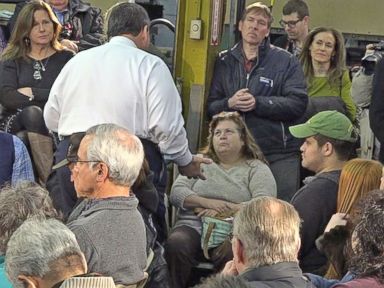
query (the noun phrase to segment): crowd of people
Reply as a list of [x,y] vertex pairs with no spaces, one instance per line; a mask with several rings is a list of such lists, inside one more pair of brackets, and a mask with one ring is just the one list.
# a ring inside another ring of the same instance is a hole
[[[247,6],[237,26],[243,38],[234,47],[219,54],[216,60],[206,105],[209,123],[207,140],[197,156],[190,152],[181,109],[181,100],[168,67],[162,60],[146,51],[149,45],[149,16],[143,7],[130,1],[115,4],[107,11],[105,36],[100,9],[76,0],[33,0],[18,4],[9,25],[10,38],[0,58],[0,102],[2,109],[0,126],[0,286],[6,288],[132,287],[187,288],[194,283],[194,267],[202,262],[211,261],[213,275],[196,287],[330,287],[341,288],[384,287],[384,188],[383,147],[377,160],[358,158],[357,152],[359,136],[357,109],[351,94],[351,77],[345,61],[346,53],[342,34],[334,28],[320,27],[309,30],[310,18],[308,7],[304,0],[287,0],[280,23],[287,33],[271,44],[269,35],[273,19],[270,9],[259,1]],[[384,119],[382,78],[384,61],[377,63],[373,81],[371,127],[380,142]],[[179,173],[170,188],[169,200],[176,212],[174,225],[169,229],[167,222],[167,163],[174,163]]]

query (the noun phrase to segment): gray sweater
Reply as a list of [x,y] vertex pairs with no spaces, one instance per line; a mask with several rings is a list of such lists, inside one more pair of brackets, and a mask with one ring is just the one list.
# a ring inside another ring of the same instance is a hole
[[276,183],[271,171],[267,165],[258,160],[249,160],[239,165],[227,170],[215,163],[208,165],[201,165],[208,180],[193,179],[189,179],[183,176],[179,176],[174,183],[172,187],[170,198],[171,203],[179,209],[178,218],[175,227],[185,225],[194,228],[199,234],[201,231],[201,219],[195,215],[192,210],[183,208],[184,200],[191,195],[196,195],[207,198],[223,200],[234,203],[242,203],[259,196],[276,196]]
[[75,208],[69,217],[67,226],[74,232],[81,249],[85,255],[88,266],[88,272],[94,272],[113,277],[116,284],[122,284],[126,285],[136,283],[144,278],[144,269],[146,265],[146,234],[144,222],[140,214],[137,209],[138,201],[133,195],[132,197],[115,197],[103,199],[89,199],[85,200]]

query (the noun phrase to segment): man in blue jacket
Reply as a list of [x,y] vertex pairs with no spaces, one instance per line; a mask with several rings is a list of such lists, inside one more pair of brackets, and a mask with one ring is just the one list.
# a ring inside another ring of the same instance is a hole
[[231,49],[220,53],[215,65],[215,69],[208,98],[207,107],[209,118],[222,111],[239,111],[243,116],[248,126],[269,162],[277,183],[277,194],[279,198],[289,201],[299,187],[299,174],[300,166],[299,149],[301,141],[292,137],[288,129],[289,126],[300,122],[300,118],[305,111],[308,99],[304,76],[298,60],[285,50],[270,45],[269,36],[271,24],[273,20],[270,9],[265,5],[258,2],[247,7],[239,24],[239,29],[242,35],[242,40]]

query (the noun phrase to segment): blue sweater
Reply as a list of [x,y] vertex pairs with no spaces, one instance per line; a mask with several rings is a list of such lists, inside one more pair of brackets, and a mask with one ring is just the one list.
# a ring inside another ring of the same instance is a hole
[[5,260],[4,256],[0,256],[0,287],[3,288],[12,288],[12,286],[7,277],[5,273],[4,264],[4,260]]

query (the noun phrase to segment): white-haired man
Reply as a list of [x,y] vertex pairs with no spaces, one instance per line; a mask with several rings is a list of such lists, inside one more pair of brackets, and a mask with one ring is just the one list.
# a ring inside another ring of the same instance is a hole
[[264,196],[250,201],[246,206],[242,208],[234,220],[232,247],[234,258],[227,263],[222,273],[225,275],[238,275],[249,283],[249,287],[267,287],[271,288],[276,287],[282,288],[289,287],[303,288],[308,287],[313,287],[311,283],[304,278],[298,264],[297,255],[300,245],[300,237],[299,233],[300,225],[300,219],[298,214],[292,205],[284,201],[270,197]]
[[24,222],[13,234],[8,243],[5,262],[6,272],[14,288],[51,288],[78,287],[79,283],[84,287],[94,287],[113,288],[115,287],[112,277],[95,277],[88,275],[84,275],[87,271],[87,264],[74,235],[63,223],[55,219],[46,219],[42,218],[32,218]]
[[77,159],[73,159],[72,178],[78,197],[86,198],[74,210],[70,215],[68,221],[68,227],[74,232],[87,261],[90,272],[94,272],[112,276],[116,284],[128,285],[136,283],[145,278],[144,271],[146,264],[146,235],[144,222],[137,208],[138,200],[131,192],[131,188],[137,177],[143,164],[144,154],[143,147],[139,139],[123,128],[113,124],[102,124],[89,128],[80,144],[77,154]]

